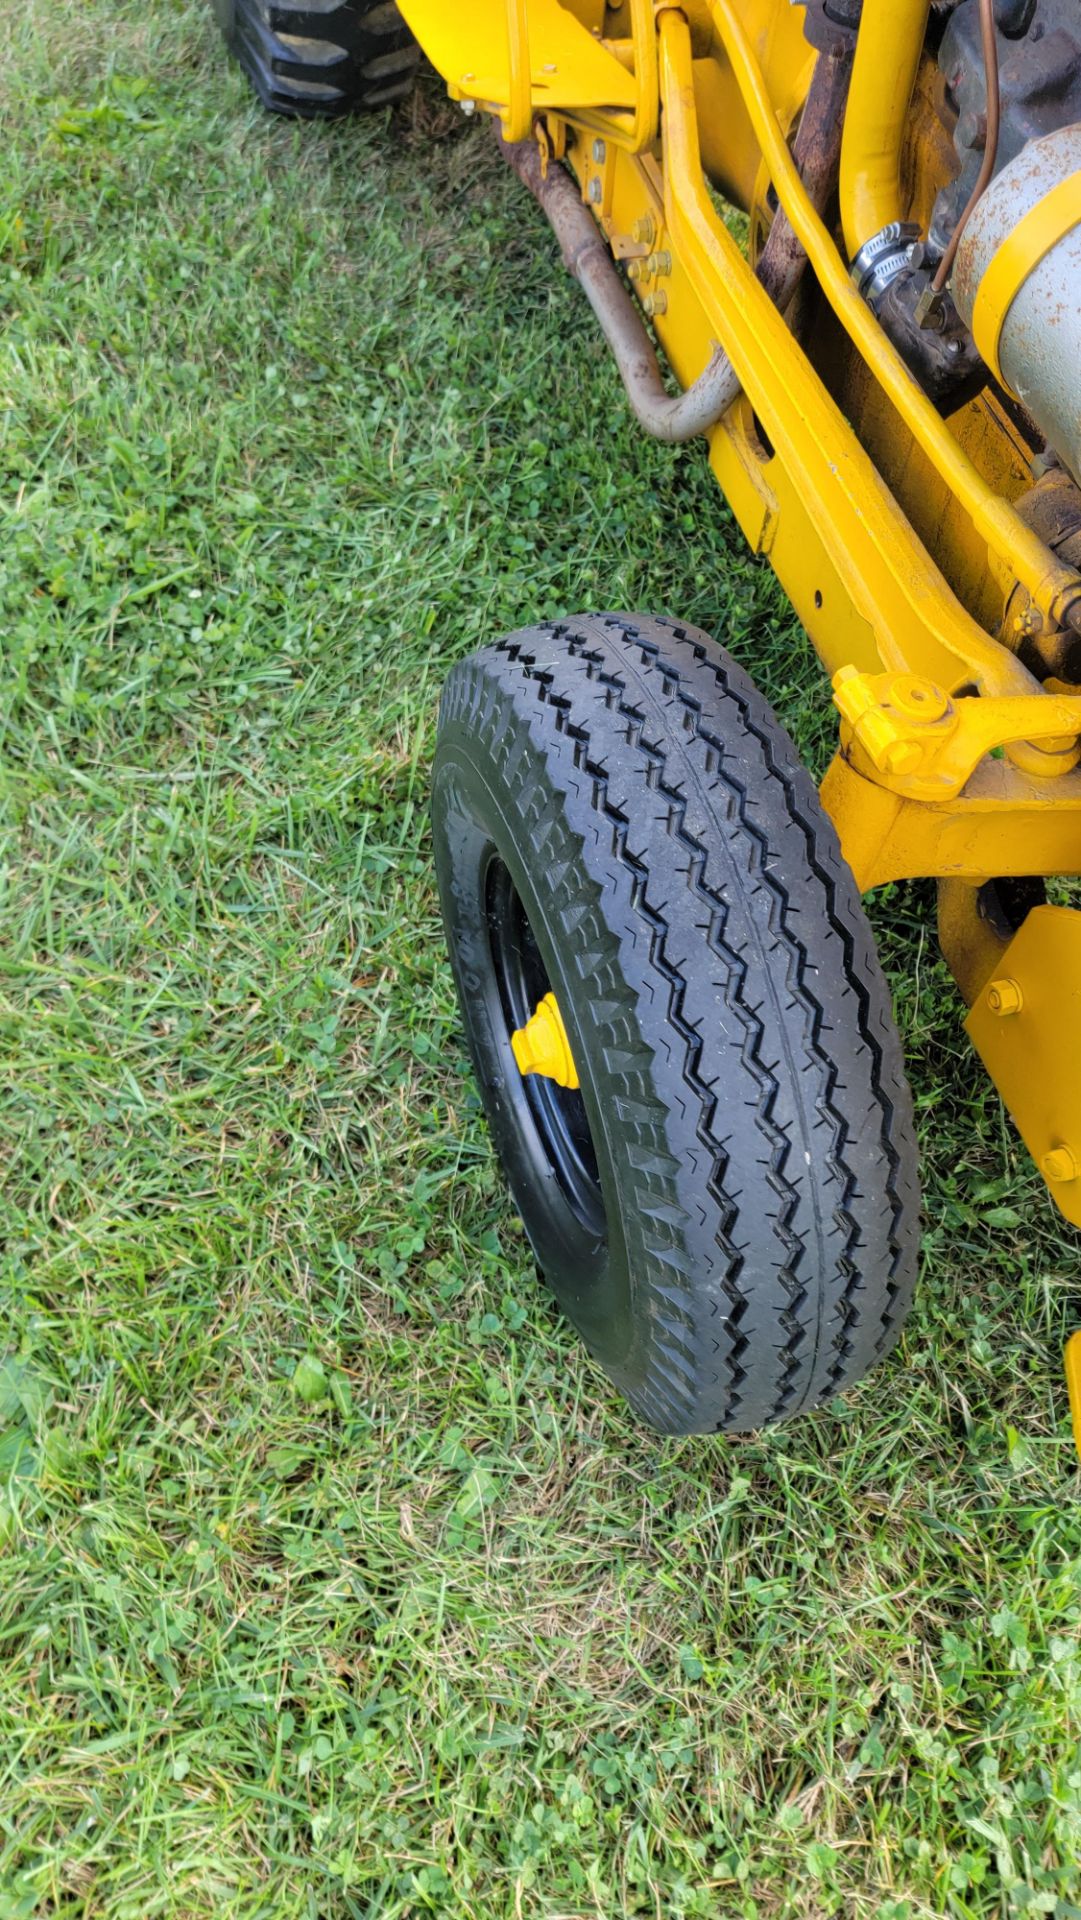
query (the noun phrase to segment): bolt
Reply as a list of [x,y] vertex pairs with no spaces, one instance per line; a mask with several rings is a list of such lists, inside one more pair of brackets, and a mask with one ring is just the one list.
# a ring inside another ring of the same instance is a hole
[[632,227],[632,236],[635,242],[647,246],[651,245],[654,237],[655,228],[652,216],[648,214],[635,220]]
[[591,204],[598,205],[603,199],[603,186],[599,177],[594,177],[589,181],[588,192],[588,198]]
[[945,308],[943,295],[928,284],[921,292],[915,304],[915,316],[917,324],[921,329],[941,331],[945,321]]
[[881,763],[884,771],[889,774],[904,775],[914,771],[921,759],[920,749],[914,742],[894,741],[887,745],[882,754]]
[[1044,623],[1041,610],[1030,600],[1015,617],[1013,622],[1014,630],[1022,637],[1035,638],[1042,632]]
[[1049,1182],[1066,1183],[1075,1180],[1078,1175],[1078,1167],[1074,1155],[1068,1146],[1063,1145],[1048,1151],[1040,1161],[1040,1170]]
[[597,138],[593,141],[592,150],[592,157],[594,162],[599,165],[604,163],[606,156],[606,147],[605,142],[602,138]]
[[1009,1016],[1019,1012],[1023,1005],[1023,993],[1017,982],[1008,976],[992,980],[987,991],[987,1002],[989,1010],[997,1016]]
[[667,296],[664,290],[659,290],[646,295],[642,302],[643,308],[647,315],[651,317],[655,315],[664,314],[667,309]]
[[655,275],[668,275],[671,271],[671,254],[666,250],[650,253],[646,264],[648,271]]
[[461,110],[466,116],[470,116],[474,114],[476,110],[476,102],[472,99],[468,98],[461,100],[460,105]]

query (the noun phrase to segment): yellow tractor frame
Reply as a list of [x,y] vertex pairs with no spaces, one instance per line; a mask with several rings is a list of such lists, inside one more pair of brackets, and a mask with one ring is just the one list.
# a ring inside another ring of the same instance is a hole
[[[979,913],[978,890],[990,879],[1081,874],[1081,694],[1052,673],[1041,681],[1017,657],[1021,639],[1053,642],[1081,626],[1081,577],[1056,557],[1012,504],[1032,484],[1031,451],[997,382],[943,414],[921,389],[851,279],[846,257],[891,221],[926,218],[936,188],[933,113],[923,110],[937,76],[923,50],[931,0],[864,0],[841,138],[839,236],[829,230],[806,190],[790,148],[818,58],[803,31],[804,8],[782,0],[691,0],[679,7],[642,0],[478,0],[454,9],[437,0],[401,0],[401,10],[456,100],[497,116],[506,142],[539,141],[542,167],[566,160],[614,258],[623,263],[679,384],[689,388],[721,347],[743,391],[708,435],[709,462],[751,548],[770,560],[831,678],[840,720],[839,746],[820,791],[861,889],[916,875],[939,880],[942,946],[969,1006],[968,1031],[1065,1217],[1081,1225],[1081,914],[1036,906],[1012,939]],[[777,207],[806,253],[821,317],[801,341],[754,271],[754,260]],[[1081,176],[1055,216],[1060,233],[1081,219]],[[750,216],[747,252],[726,223],[723,200]],[[1047,233],[1021,240],[1034,255]]]

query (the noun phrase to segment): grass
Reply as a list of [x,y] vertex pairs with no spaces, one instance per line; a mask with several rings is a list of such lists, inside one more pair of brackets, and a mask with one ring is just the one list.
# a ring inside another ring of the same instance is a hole
[[747,559],[697,450],[659,451],[632,432],[604,354],[531,206],[433,84],[395,117],[321,130],[264,120],[219,52],[204,0],[19,0],[0,20],[0,401],[2,893],[0,1135],[5,1163],[0,1384],[0,1919],[286,1916],[539,1920],[1081,1915],[1081,1524],[1058,1352],[1077,1313],[1077,1238],[1058,1221],[968,1049],[934,943],[929,889],[891,889],[875,903],[923,1128],[927,1223],[922,1291],[900,1353],[848,1399],[761,1440],[662,1442],[634,1425],[547,1301],[497,1177],[464,1062],[432,893],[424,799],[440,675],[469,647],[538,614],[602,604],[672,610],[715,631],[750,665],[818,766],[830,726],[820,677],[767,571]]

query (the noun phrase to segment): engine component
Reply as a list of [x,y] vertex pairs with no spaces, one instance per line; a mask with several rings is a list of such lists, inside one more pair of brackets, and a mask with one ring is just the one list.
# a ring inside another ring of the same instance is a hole
[[[1077,0],[995,0],[999,78],[1000,117],[995,174],[1015,159],[1029,141],[1081,119],[1081,24]],[[929,247],[936,256],[944,254],[979,175],[987,139],[987,82],[982,50],[978,0],[963,0],[952,14],[941,41],[938,62],[945,81],[947,102],[958,112],[954,140],[961,169],[937,196],[929,227]]]
[[880,322],[925,391],[933,399],[940,402],[982,367],[980,355],[948,292],[932,295],[932,273],[925,260],[925,246],[916,244],[894,272],[881,296],[868,296]]
[[963,231],[974,208],[997,168],[1000,121],[1000,89],[996,17],[994,0],[979,0],[979,13],[982,58],[986,88],[983,128],[983,159],[969,195],[958,217],[950,238],[933,276],[926,301],[921,300],[921,319],[929,318],[946,285]]
[[[1030,598],[1022,587],[1016,586],[1007,606],[1002,638],[1041,682],[1049,677],[1073,686],[1081,685],[1081,635],[1069,627],[1047,631],[1042,621],[1034,621]],[[1054,466],[1042,473],[1034,486],[1014,503],[1019,516],[1036,532],[1056,558],[1075,568],[1081,565],[1081,490],[1061,467]]]
[[1081,125],[1062,128],[1030,143],[994,179],[970,217],[957,254],[951,289],[961,316],[971,328],[983,360],[1022,403],[1071,471],[1081,475],[1081,236]]

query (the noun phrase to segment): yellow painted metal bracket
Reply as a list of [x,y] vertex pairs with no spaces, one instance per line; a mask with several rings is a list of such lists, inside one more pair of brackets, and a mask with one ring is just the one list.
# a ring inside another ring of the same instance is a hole
[[479,105],[500,118],[507,141],[528,138],[534,113],[564,112],[605,129],[607,136],[637,152],[647,148],[656,138],[659,102],[656,39],[651,0],[630,0],[633,72],[559,0],[470,0],[470,5],[452,8],[442,0],[401,0],[400,12],[437,69],[444,75],[451,97]]
[[984,759],[961,794],[938,802],[908,797],[860,771],[840,752],[830,765],[820,788],[822,802],[838,833],[844,855],[862,892],[903,878],[928,877],[981,881],[991,877],[1081,875],[1081,769],[1052,780],[1033,776],[1004,759]]
[[939,947],[967,1006],[972,1005],[986,982],[1001,973],[1002,958],[1013,932],[1004,915],[995,913],[994,906],[1002,904],[996,875],[994,899],[982,902],[983,885],[980,881],[940,877],[937,886],[937,914]]
[[1048,779],[1070,772],[1081,758],[1081,695],[991,698],[951,697],[933,681],[921,675],[867,674],[845,665],[833,677],[834,701],[842,717],[842,749],[866,772],[907,797],[942,801],[961,793],[982,759],[996,748],[1005,748],[1022,770]]
[[1063,1215],[1076,1225],[1081,1225],[1081,912],[1049,905],[1031,910],[1004,953],[999,973],[984,985],[969,1013],[965,1024],[972,1040]]

